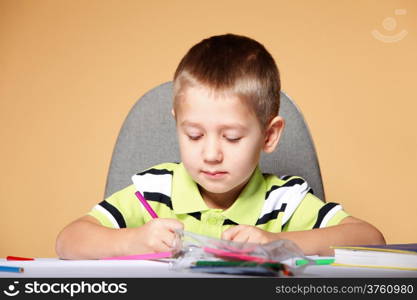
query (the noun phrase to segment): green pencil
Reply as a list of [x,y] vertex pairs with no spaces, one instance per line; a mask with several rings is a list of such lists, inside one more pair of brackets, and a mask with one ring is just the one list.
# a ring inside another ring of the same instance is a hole
[[204,261],[197,261],[194,266],[201,267],[254,267],[258,266],[265,267],[277,270],[281,270],[286,269],[284,265],[280,263],[259,263],[255,262],[229,261],[206,261],[202,260]]
[[[313,260],[316,266],[317,265],[328,265],[334,263],[335,259],[333,258],[329,259],[317,259]],[[300,260],[296,260],[296,265],[298,266],[307,264],[311,261],[304,259],[298,259]]]

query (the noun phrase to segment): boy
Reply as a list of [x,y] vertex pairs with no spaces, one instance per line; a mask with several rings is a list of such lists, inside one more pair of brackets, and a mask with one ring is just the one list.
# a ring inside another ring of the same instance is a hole
[[[88,259],[153,252],[169,251],[174,239],[175,229],[183,229],[205,235],[240,242],[265,243],[280,239],[291,239],[307,254],[331,255],[332,251],[328,246],[355,244],[385,244],[382,234],[372,225],[348,215],[337,203],[324,203],[313,195],[304,179],[295,176],[283,179],[273,175],[262,174],[258,166],[261,151],[269,153],[275,150],[284,127],[284,119],[278,115],[280,86],[279,72],[272,57],[261,44],[247,37],[228,34],[208,38],[193,46],[181,61],[174,75],[174,100],[172,114],[175,119],[182,162],[160,164],[133,176],[133,184],[112,195],[93,208],[89,214],[75,221],[62,230],[57,239],[56,252],[63,259]],[[152,219],[134,195],[138,189],[157,213],[160,218]]]

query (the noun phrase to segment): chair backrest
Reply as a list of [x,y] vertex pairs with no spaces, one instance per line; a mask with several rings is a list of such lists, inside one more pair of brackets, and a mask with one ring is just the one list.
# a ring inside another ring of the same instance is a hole
[[[164,162],[180,162],[180,157],[175,125],[175,121],[171,116],[173,82],[166,82],[154,88],[141,97],[133,107],[124,122],[119,134],[113,153],[106,184],[105,197],[131,184],[131,175],[157,164]],[[285,93],[281,92],[281,99],[280,114],[287,122],[277,150],[270,154],[261,154],[260,166],[263,173],[271,173],[279,176],[286,175],[297,175],[306,179],[316,196],[325,201],[323,186],[318,160],[312,139],[306,123],[300,111],[293,102]]]

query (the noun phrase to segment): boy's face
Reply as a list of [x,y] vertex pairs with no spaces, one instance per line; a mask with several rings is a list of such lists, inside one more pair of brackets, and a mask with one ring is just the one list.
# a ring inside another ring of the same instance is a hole
[[247,182],[258,163],[261,151],[264,147],[266,138],[254,113],[235,96],[221,96],[214,94],[209,94],[208,90],[200,86],[186,88],[175,115],[177,124],[177,131],[182,162],[190,175],[200,186],[204,190],[210,193],[221,194],[230,192],[234,189],[241,189]]

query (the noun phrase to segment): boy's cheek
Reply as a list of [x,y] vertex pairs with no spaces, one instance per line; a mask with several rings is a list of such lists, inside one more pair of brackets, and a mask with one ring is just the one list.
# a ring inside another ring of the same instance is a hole
[[181,151],[181,157],[183,162],[188,162],[192,163],[197,161],[201,156],[195,149],[183,148]]

